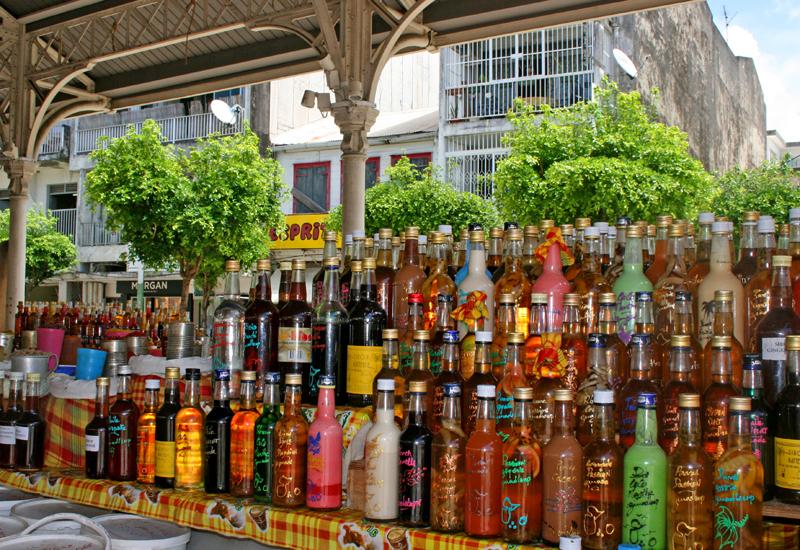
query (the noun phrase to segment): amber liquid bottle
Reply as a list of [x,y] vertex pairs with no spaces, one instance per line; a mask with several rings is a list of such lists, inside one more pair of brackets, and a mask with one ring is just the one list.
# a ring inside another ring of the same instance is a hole
[[[649,347],[650,373],[651,380],[660,387],[664,378],[662,371],[662,362],[664,355],[663,348],[656,339],[653,309],[653,297],[652,292],[643,291],[635,293],[636,312],[635,313],[635,328],[634,333],[648,336],[645,346]],[[629,355],[631,345],[629,341]]]
[[698,290],[700,285],[710,271],[711,242],[712,236],[712,227],[715,217],[713,213],[707,212],[701,212],[699,215],[699,224],[697,234],[695,238],[696,252],[696,260],[693,266],[689,269],[686,279],[686,283],[692,293],[695,306],[695,316],[700,324],[703,318],[701,314],[697,309],[703,305],[698,300]]
[[203,487],[204,479],[204,458],[205,448],[204,433],[205,415],[200,405],[200,386],[201,374],[198,368],[188,368],[185,372],[185,384],[183,405],[175,417],[175,478],[174,485],[176,489],[197,489]]
[[424,328],[432,330],[436,327],[439,296],[449,296],[452,302],[456,300],[457,287],[447,273],[447,251],[444,236],[438,232],[433,232],[430,244],[428,248],[428,256],[431,261],[431,269],[430,274],[420,287],[424,302],[423,312]]
[[641,394],[646,393],[656,394],[656,415],[659,422],[662,417],[662,408],[659,389],[653,382],[650,373],[650,357],[651,349],[648,345],[649,335],[643,334],[635,334],[631,337],[630,348],[630,377],[618,394],[617,403],[618,421],[620,440],[620,444],[625,451],[632,446],[635,440],[638,399]]
[[496,400],[496,431],[504,443],[511,436],[514,413],[513,398],[515,388],[529,387],[523,371],[522,358],[524,339],[523,333],[514,333],[508,335],[507,357],[504,375],[497,385]]
[[787,365],[788,380],[787,384],[778,396],[775,406],[774,447],[775,454],[774,471],[775,496],[779,501],[792,504],[800,504],[800,467],[798,467],[798,455],[800,455],[800,335],[787,336],[786,346],[788,358]]
[[[406,389],[409,388],[412,382],[421,382],[425,384],[426,392],[422,398],[425,402],[426,420],[429,429],[432,429],[433,425],[432,417],[431,413],[433,409],[434,383],[435,379],[430,370],[430,358],[429,351],[430,333],[425,329],[415,331],[414,335],[413,354],[413,362],[411,370],[406,377],[405,382]],[[408,414],[411,395],[407,391],[405,395],[404,410],[404,414]]]
[[757,251],[757,222],[759,217],[759,213],[754,211],[749,211],[744,213],[742,222],[740,228],[740,253],[738,261],[734,266],[732,271],[740,280],[745,287],[758,270]]
[[579,307],[580,302],[578,294],[568,293],[564,295],[564,318],[563,331],[560,350],[566,361],[565,372],[563,378],[564,385],[575,394],[587,376],[587,343],[581,327]]
[[[714,307],[713,336],[729,336],[731,340],[731,362],[733,381],[737,387],[741,387],[742,381],[742,370],[744,349],[742,345],[735,337],[733,330],[734,319],[733,314],[733,293],[728,290],[719,290],[715,292]],[[702,387],[697,388],[704,391],[712,380],[711,368],[713,354],[711,348],[711,340],[709,340],[703,352]]]
[[36,373],[27,373],[25,381],[25,405],[24,410],[15,424],[16,454],[16,470],[23,472],[31,472],[41,470],[44,464],[45,424],[39,412],[39,391],[40,375]]
[[661,215],[657,217],[656,229],[655,253],[651,263],[645,274],[654,286],[664,274],[669,272],[667,271],[668,255],[668,236],[670,227],[672,223],[672,217],[668,215]]
[[345,236],[346,243],[345,248],[344,268],[341,274],[340,281],[340,294],[342,303],[349,307],[349,304],[354,303],[353,296],[355,293],[356,299],[360,291],[360,279],[357,279],[355,266],[358,266],[360,274],[361,263],[365,256],[365,236],[363,231],[355,230],[350,238],[351,244],[347,244],[348,235]]
[[[597,327],[597,332],[606,336],[606,364],[609,371],[609,379],[611,387],[618,393],[629,376],[628,372],[629,362],[627,347],[622,341],[617,333],[615,320],[616,296],[613,292],[600,294]],[[587,330],[587,335],[593,332]]]
[[5,468],[14,468],[16,461],[16,446],[15,425],[17,421],[22,413],[22,389],[23,377],[22,373],[15,372],[11,372],[7,375],[9,382],[9,395],[7,407],[0,414],[0,467]]
[[441,373],[445,344],[444,337],[445,333],[455,328],[455,323],[451,316],[453,304],[453,297],[447,294],[440,294],[437,299],[436,320],[435,325],[431,331],[430,353],[430,368],[435,377]]
[[763,544],[762,539],[763,467],[752,451],[749,421],[750,403],[749,398],[733,397],[730,402],[729,439],[726,452],[714,464],[714,550],[740,550],[761,549]]
[[132,369],[128,366],[121,366],[118,371],[118,395],[109,412],[109,478],[114,481],[134,481],[137,477],[136,459],[137,455],[137,431],[139,415],[139,410],[132,398]]
[[240,498],[249,498],[254,496],[255,432],[255,425],[259,418],[259,414],[256,409],[255,393],[256,373],[252,371],[246,371],[241,374],[240,405],[239,409],[234,415],[230,423],[231,440],[230,445],[230,492],[232,496]]
[[280,371],[284,379],[287,374],[302,374],[305,392],[307,395],[310,387],[308,381],[309,372],[312,356],[312,333],[313,311],[307,302],[305,274],[306,265],[304,260],[292,260],[292,275],[288,301],[279,313],[278,344],[278,362]]
[[[667,256],[665,271],[658,280],[654,282],[655,333],[657,342],[666,355],[669,353],[670,339],[671,334],[684,334],[674,330],[675,324],[676,302],[677,292],[680,291],[691,296],[686,283],[687,270],[684,258],[684,226],[680,224],[672,224],[669,228],[669,236]],[[664,368],[665,384],[669,374],[667,370],[668,363],[664,362]]]
[[284,415],[277,422],[275,426],[275,456],[273,476],[272,501],[275,505],[294,508],[302,506],[306,503],[306,476],[308,433],[308,424],[303,416],[301,409],[301,390],[302,378],[296,374],[290,374],[285,378],[286,394],[284,405]]
[[411,293],[408,297],[408,323],[407,327],[398,327],[399,349],[399,367],[402,375],[407,377],[413,366],[413,347],[414,335],[416,331],[424,329],[423,322],[423,296],[419,293]]
[[478,409],[474,430],[468,440],[466,448],[465,503],[466,512],[464,530],[470,537],[490,537],[499,535],[501,527],[501,477],[503,453],[503,445],[496,431],[494,398],[496,390],[494,385],[482,384],[477,387]]
[[673,455],[668,460],[669,464],[667,493],[667,548],[697,548],[710,549],[712,545],[712,490],[713,462],[704,451],[701,442],[700,415],[700,395],[686,392],[679,395],[679,444]]
[[503,262],[503,238],[504,232],[502,228],[496,227],[490,229],[490,235],[486,265],[487,269],[492,276],[499,269]]
[[430,520],[432,529],[444,532],[457,532],[463,530],[465,514],[465,494],[464,490],[466,437],[461,427],[460,403],[461,399],[461,389],[457,383],[447,382],[442,385],[443,401],[440,430],[434,436],[432,441],[431,514]]
[[[497,299],[498,305],[496,310],[492,346],[492,369],[493,375],[497,378],[501,378],[505,367],[507,348],[507,338],[509,333],[516,332],[517,319],[516,318],[516,307],[514,295],[510,294],[499,295]],[[543,334],[538,331],[537,336]]]
[[712,459],[717,460],[725,451],[728,440],[728,407],[730,398],[741,395],[740,389],[732,383],[730,337],[715,337],[711,339],[712,347],[712,382],[703,394],[702,425],[702,441],[704,449]]
[[292,271],[292,263],[289,261],[283,261],[279,263],[280,279],[279,278],[278,300],[277,307],[279,311],[287,304],[290,298]]
[[587,333],[597,332],[596,322],[599,310],[599,301],[601,293],[612,293],[612,288],[601,273],[599,250],[599,231],[593,227],[587,227],[584,231],[584,253],[581,266],[581,272],[574,281],[574,288],[580,299],[580,316],[581,322]]
[[492,373],[491,364],[491,346],[492,334],[488,331],[477,331],[475,335],[476,344],[475,359],[475,372],[469,379],[464,382],[462,394],[462,425],[466,436],[470,437],[475,429],[479,403],[477,389],[479,385],[490,385],[496,388],[497,382]]
[[433,428],[432,430],[435,435],[439,432],[444,412],[445,388],[446,384],[455,384],[459,389],[459,400],[464,382],[459,370],[459,335],[457,330],[448,330],[444,335],[444,352],[442,362],[442,370],[434,380],[434,391],[432,407],[433,416],[432,421]]
[[512,294],[515,302],[516,323],[513,331],[527,333],[530,304],[531,284],[523,268],[522,251],[522,231],[518,229],[510,229],[507,233],[508,244],[507,249],[507,254],[504,260],[504,270],[502,275],[495,284],[495,298],[504,294]]
[[95,416],[86,427],[85,432],[85,474],[88,479],[102,479],[108,476],[108,434],[109,396],[109,378],[99,376],[96,380],[97,392],[95,406]]
[[660,446],[669,457],[677,448],[680,440],[680,429],[679,398],[680,394],[694,394],[698,392],[691,381],[691,340],[688,334],[680,334],[671,336],[671,353],[669,367],[671,377],[668,383],[664,386],[661,396],[663,411],[662,419],[658,432],[658,441]]
[[606,342],[606,335],[594,333],[588,335],[589,357],[589,374],[582,383],[576,397],[577,429],[577,439],[583,445],[589,444],[593,437],[594,415],[593,397],[596,390],[605,389],[611,389],[610,378],[610,372],[607,365]]
[[373,415],[377,407],[378,391],[378,380],[383,379],[389,379],[394,380],[394,407],[396,419],[399,423],[402,423],[404,416],[405,379],[402,375],[399,369],[398,342],[398,329],[384,329],[382,333],[383,346],[382,359],[382,368],[375,376],[373,380]]
[[756,331],[759,322],[771,308],[770,292],[772,264],[772,258],[776,254],[775,221],[769,216],[761,216],[757,223],[758,237],[757,270],[745,287],[745,324],[744,343],[749,351],[755,350],[757,345],[755,341]]
[[155,480],[156,458],[156,417],[160,384],[159,379],[146,379],[145,384],[145,391],[144,408],[139,419],[137,430],[137,457],[138,483],[153,484]]
[[415,227],[408,227],[405,232],[405,247],[403,255],[403,265],[395,274],[393,286],[393,321],[390,326],[396,327],[402,331],[408,325],[408,299],[410,293],[421,293],[423,283],[426,277],[424,272],[420,265],[420,260],[418,246],[419,229]]
[[574,434],[573,393],[568,388],[555,391],[555,411],[553,436],[543,450],[543,510],[542,537],[547,543],[555,544],[564,536],[581,536],[582,504],[581,498],[583,449]]
[[391,323],[393,319],[393,293],[395,272],[392,261],[392,230],[387,228],[381,228],[378,233],[379,237],[377,245],[376,268],[375,273],[376,277],[377,295],[377,301],[387,314],[387,323]]
[[[257,282],[255,288],[255,297],[248,305],[245,311],[244,322],[244,349],[243,368],[247,371],[256,371],[258,382],[257,387],[258,393],[263,392],[263,379],[266,372],[279,372],[278,354],[279,312],[271,297],[270,270],[270,262],[267,258],[257,261]],[[335,234],[332,248],[335,254]]]
[[430,524],[432,434],[428,427],[426,403],[427,384],[422,381],[409,382],[408,402],[409,404],[405,421],[405,427],[399,438],[399,522],[410,527],[426,527]]
[[[323,266],[315,275],[312,281],[312,297],[311,301],[313,310],[316,310],[324,298],[324,275],[325,273],[324,262],[329,259],[333,258],[340,259],[337,248],[338,233],[335,231],[325,231],[324,235],[323,256]],[[266,265],[266,271],[269,272],[270,268],[268,263],[261,265]],[[257,271],[261,272],[257,263]],[[341,287],[337,290],[341,293]],[[257,289],[254,294],[258,295]],[[262,260],[267,262],[270,260]]]
[[166,378],[163,404],[158,410],[156,414],[155,445],[155,485],[160,488],[173,488],[175,479],[176,437],[175,429],[176,416],[180,409],[179,392],[180,369],[176,367],[166,367]]
[[622,501],[623,451],[615,441],[614,412],[614,395],[612,390],[595,390],[593,398],[595,409],[593,439],[583,450],[582,487],[582,546],[590,550],[615,550],[621,541]]
[[231,446],[231,421],[234,414],[230,407],[230,397],[229,388],[230,380],[228,371],[217,371],[215,374],[213,407],[205,419],[204,427],[205,441],[205,458],[204,481],[205,493],[227,493],[229,489]]
[[[525,340],[524,361],[524,374],[529,379],[532,385],[539,378],[540,374],[538,366],[540,353],[543,347],[543,337],[547,331],[547,321],[548,317],[547,304],[547,295],[543,293],[532,293],[531,298],[531,308],[528,334]],[[494,357],[493,359],[493,374],[497,377],[502,377],[502,372],[498,374],[494,369]],[[498,344],[493,342],[493,356]],[[494,339],[499,338],[496,333]],[[507,334],[503,336],[504,342]]]

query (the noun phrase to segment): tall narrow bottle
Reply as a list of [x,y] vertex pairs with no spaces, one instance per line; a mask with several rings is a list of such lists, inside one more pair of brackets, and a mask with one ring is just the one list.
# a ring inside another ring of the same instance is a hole
[[399,359],[400,363],[399,367],[403,376],[407,376],[412,368],[413,360],[413,345],[414,335],[416,331],[424,329],[423,312],[423,296],[419,293],[411,293],[408,297],[408,323],[406,327],[397,327],[399,340]]
[[624,458],[623,489],[623,542],[650,548],[666,549],[667,469],[666,455],[657,443],[656,395],[652,393],[639,394],[636,424],[636,441],[627,451]]
[[593,439],[583,450],[582,489],[582,546],[590,550],[615,550],[622,538],[622,513],[623,493],[622,489],[623,467],[623,451],[615,441],[614,414],[614,395],[612,390],[595,390],[593,398],[595,409]]
[[715,460],[723,454],[728,441],[727,422],[730,397],[740,396],[740,389],[732,383],[730,351],[730,337],[715,337],[712,341],[712,381],[703,395],[702,424],[702,440],[705,451]]
[[523,371],[522,360],[524,337],[522,333],[510,333],[508,337],[508,346],[506,364],[503,378],[497,383],[496,402],[496,429],[503,442],[507,441],[511,434],[514,414],[513,399],[515,389],[529,386]]
[[584,231],[584,254],[582,260],[581,272],[574,281],[574,288],[580,299],[580,317],[587,334],[598,331],[596,325],[599,308],[599,299],[601,294],[612,292],[612,287],[602,275],[601,270],[599,251],[599,231],[594,227],[586,227]]
[[528,327],[528,317],[530,305],[531,284],[523,268],[522,249],[523,233],[518,229],[510,229],[507,233],[507,254],[504,260],[504,270],[502,275],[496,283],[494,293],[496,297],[505,294],[513,295],[516,307],[516,315],[514,331],[527,333]]
[[225,370],[215,373],[213,407],[206,417],[204,426],[205,442],[205,452],[204,485],[206,493],[225,493],[229,491],[231,447],[231,421],[234,414],[230,406],[230,378]]
[[[445,333],[451,331],[455,328],[455,324],[452,318],[452,312],[453,296],[446,294],[440,294],[437,299],[436,318],[435,326],[431,329],[430,358],[430,365],[432,373],[437,377],[441,372],[445,346]],[[472,345],[474,348],[474,337],[471,337],[473,342]],[[460,362],[460,352],[458,359]]]
[[341,289],[340,293],[343,304],[349,305],[354,302],[353,295],[356,295],[355,302],[360,291],[360,281],[356,276],[356,264],[360,269],[361,263],[365,256],[365,236],[363,231],[355,229],[350,237],[349,249],[347,242],[348,235],[345,235],[346,242],[344,256],[345,254],[344,263],[345,267],[341,274],[340,281]]
[[[673,317],[672,334],[684,334],[689,336],[689,378],[695,388],[699,391],[703,384],[703,361],[704,357],[703,350],[697,340],[694,318],[694,307],[692,303],[692,292],[678,289],[675,293],[675,313]],[[662,350],[662,363],[665,376],[669,376],[669,345]],[[730,331],[733,335],[733,323],[730,323]],[[665,379],[664,384],[670,381]]]
[[[279,312],[272,300],[270,278],[270,260],[261,258],[256,265],[257,271],[255,291],[255,297],[247,306],[244,317],[244,370],[251,370],[257,372],[257,394],[263,392],[263,380],[266,372],[279,372],[278,354]],[[333,250],[335,254],[335,236],[334,234]]]
[[[777,418],[767,404],[764,396],[763,379],[760,358],[755,354],[746,354],[744,360],[742,395],[751,399],[751,409],[750,418],[752,450],[764,467],[764,500],[771,500],[774,493],[774,478],[775,466],[773,448],[773,442],[775,426],[773,420]],[[800,338],[790,337],[789,344],[800,349]],[[790,355],[792,350],[787,350]]]
[[[394,304],[393,293],[395,272],[392,261],[392,230],[388,228],[381,228],[378,233],[376,264],[376,269],[377,301],[387,314],[387,323],[393,322],[393,308]],[[337,374],[337,380],[342,380],[340,379]]]
[[501,528],[501,473],[503,454],[503,444],[496,432],[494,395],[496,391],[494,385],[482,384],[477,387],[478,408],[474,432],[470,435],[466,448],[465,505],[466,509],[464,530],[468,535],[478,537],[498,536]]
[[216,371],[226,370],[230,372],[241,371],[243,367],[244,345],[243,331],[244,325],[245,309],[240,302],[240,294],[239,279],[240,263],[236,260],[226,260],[223,299],[214,311],[214,319],[212,331],[211,344],[212,368]]
[[696,548],[711,549],[713,534],[712,514],[712,490],[713,462],[704,451],[701,444],[700,413],[700,395],[693,393],[684,393],[679,396],[680,438],[677,448],[669,461],[667,524],[667,548]]
[[[687,270],[684,255],[683,245],[684,241],[684,226],[680,224],[669,225],[666,261],[664,272],[654,283],[655,331],[657,344],[663,349],[669,350],[669,340],[673,330],[677,291],[689,292],[686,282]],[[667,363],[664,364],[666,370]],[[668,378],[668,373],[664,374]]]
[[593,439],[594,413],[595,409],[593,402],[594,395],[596,390],[611,389],[611,374],[607,364],[606,343],[606,335],[594,333],[588,335],[588,366],[588,375],[579,388],[575,401],[577,417],[577,426],[576,433],[578,441],[583,445],[587,444]]
[[639,415],[639,397],[645,393],[654,395],[655,404],[657,412],[657,418],[661,418],[661,405],[659,397],[659,389],[652,380],[650,373],[650,349],[648,345],[649,335],[639,334],[634,334],[631,340],[630,351],[630,377],[620,391],[617,398],[617,412],[619,416],[619,421],[618,425],[621,445],[623,449],[628,449],[634,444],[637,431],[637,423]]
[[623,343],[627,344],[630,340],[633,333],[636,321],[636,292],[653,292],[653,286],[642,270],[642,242],[643,234],[640,226],[632,226],[627,229],[626,238],[625,259],[622,273],[614,284],[614,292],[617,296],[617,312],[616,316],[617,332]]
[[266,373],[265,381],[264,400],[261,416],[256,421],[254,431],[254,491],[255,499],[259,502],[270,503],[272,499],[273,472],[275,453],[275,440],[274,436],[275,426],[280,417],[280,373]]
[[118,368],[118,392],[117,397],[109,412],[109,478],[114,481],[134,481],[137,477],[136,461],[137,453],[137,431],[139,415],[139,410],[132,397],[132,368],[126,365]]
[[[733,315],[733,293],[729,290],[716,290],[714,296],[714,313],[713,336],[731,336],[731,361],[733,381],[736,386],[741,388],[742,378],[742,361],[744,350],[742,345],[735,337],[733,331],[734,320]],[[711,340],[709,340],[703,350],[702,387],[697,389],[703,390],[711,383],[712,377],[711,371],[713,354],[711,350]]]
[[[571,284],[562,273],[563,266],[561,244],[553,241],[547,248],[546,256],[544,261],[542,274],[531,287],[532,292],[548,294],[548,326],[555,330],[560,330],[563,322],[563,296],[571,290]],[[556,233],[548,231],[547,235],[550,241],[560,239],[556,229]]]
[[306,300],[306,285],[305,276],[306,264],[304,260],[294,259],[292,263],[292,273],[288,299],[286,305],[280,309],[278,335],[278,359],[280,371],[285,380],[286,374],[300,374],[303,378],[303,386],[307,395],[310,387],[308,379],[312,360],[312,343],[313,339],[312,326],[314,314]]
[[465,456],[466,438],[461,426],[460,404],[461,396],[461,387],[456,383],[447,382],[443,384],[443,404],[441,416],[441,428],[434,436],[432,442],[431,507],[431,528],[443,532],[458,532],[464,529],[465,503],[465,494],[463,490],[465,471]]
[[175,479],[176,437],[176,417],[180,407],[179,387],[180,371],[179,367],[167,367],[165,373],[166,383],[165,381],[164,401],[156,414],[155,449],[155,472],[154,481],[156,486],[160,488],[173,488]]
[[85,429],[85,474],[88,479],[102,479],[108,476],[108,434],[109,396],[109,377],[97,377],[96,382],[97,391],[95,405],[95,415]]
[[200,386],[201,374],[198,368],[188,368],[185,372],[185,384],[183,405],[175,417],[175,481],[174,485],[176,489],[198,489],[203,487],[204,479],[204,466],[205,444],[204,431],[205,415],[200,405]]
[[393,321],[391,325],[402,330],[408,324],[408,295],[414,293],[421,293],[423,283],[425,279],[425,273],[421,267],[418,247],[419,227],[407,227],[405,233],[405,248],[403,254],[403,265],[395,275],[393,285]]
[[775,496],[782,502],[794,504],[800,504],[800,468],[798,468],[798,458],[800,454],[800,336],[792,335],[786,338],[787,362],[787,384],[777,397],[774,410],[775,423],[774,428],[774,450],[775,454],[774,471]]
[[669,381],[664,387],[661,394],[663,410],[662,420],[659,432],[659,444],[668,456],[673,454],[680,442],[680,395],[698,393],[691,381],[691,343],[689,335],[683,334],[676,334],[671,336],[671,353],[669,367],[671,377]]
[[391,379],[395,381],[395,387],[394,402],[396,418],[401,422],[404,417],[404,399],[406,383],[404,378],[399,368],[398,343],[398,329],[384,329],[382,333],[383,344],[382,367],[373,380],[373,408],[377,411],[378,393],[378,381],[381,379]]
[[145,384],[145,392],[144,407],[140,416],[137,429],[137,482],[145,484],[153,484],[155,480],[156,458],[156,419],[160,381],[156,379],[146,379]]
[[240,397],[240,404],[239,408],[230,421],[230,469],[229,488],[232,496],[240,498],[250,498],[254,496],[255,434],[255,425],[259,417],[256,407],[256,373],[252,371],[244,371],[241,376]]
[[648,336],[646,343],[650,365],[650,376],[655,384],[660,385],[663,379],[662,366],[662,362],[664,355],[663,350],[658,343],[655,332],[655,327],[653,311],[652,292],[636,292],[636,313],[635,334],[645,335]]
[[377,397],[374,423],[367,433],[365,447],[365,518],[371,521],[393,521],[397,519],[399,511],[399,443],[400,431],[395,422],[394,403],[395,384],[393,379],[377,379]]
[[308,435],[308,425],[301,411],[301,391],[302,377],[298,374],[288,374],[285,378],[286,393],[284,405],[284,414],[275,424],[275,454],[272,491],[272,502],[279,506],[295,508],[306,504],[306,486]]
[[432,434],[428,427],[426,401],[427,385],[421,381],[409,382],[409,405],[405,422],[405,427],[399,438],[399,521],[404,525],[412,527],[427,527],[430,521],[431,455]]
[[320,379],[320,390],[318,398],[316,418],[309,427],[307,451],[307,473],[306,506],[314,510],[338,510],[342,504],[342,458],[343,452],[342,429],[335,416],[335,380],[333,376],[325,375]]
[[545,541],[552,544],[557,543],[562,536],[580,536],[582,520],[582,503],[581,499],[583,450],[581,445],[574,435],[573,394],[570,389],[560,389],[555,391],[555,411],[553,436],[544,448],[542,460],[543,478],[543,509],[542,536]]
[[475,362],[475,371],[469,379],[464,382],[462,396],[462,421],[463,429],[467,437],[470,437],[475,428],[479,403],[477,393],[477,386],[485,384],[496,386],[497,382],[492,373],[490,348],[492,339],[492,333],[488,331],[477,331],[475,337],[476,341]]
[[323,266],[315,275],[312,281],[312,308],[316,310],[324,298],[324,277],[325,271],[324,262],[330,258],[334,258],[339,259],[339,254],[337,248],[338,235],[336,231],[325,231],[323,238]]
[[669,231],[672,226],[672,216],[666,215],[658,215],[656,223],[656,229],[655,252],[652,263],[646,271],[645,274],[654,286],[655,286],[665,273],[668,273],[667,268],[669,252],[670,236]]
[[752,451],[749,421],[750,403],[749,398],[733,397],[730,404],[729,439],[726,452],[714,464],[714,549],[719,550],[727,549],[738,550],[762,548],[763,467]]
[[23,472],[31,472],[41,470],[44,465],[45,429],[45,423],[39,412],[39,393],[40,373],[25,373],[25,406],[22,413],[15,423],[15,440],[16,470]]
[[743,219],[740,228],[739,259],[732,271],[740,280],[743,286],[746,286],[751,279],[756,273],[758,269],[757,254],[758,249],[757,244],[757,222],[759,217],[759,213],[755,211],[748,211],[743,214]]
[[277,306],[279,313],[290,299],[290,294],[292,274],[292,262],[288,261],[282,261],[279,263],[280,279],[279,278],[278,301]]
[[470,231],[470,256],[468,266],[468,274],[458,287],[458,305],[460,310],[463,305],[474,311],[473,315],[460,317],[458,328],[463,340],[469,332],[473,337],[476,330],[487,330],[494,326],[494,308],[490,307],[494,302],[494,286],[486,270],[486,252],[484,246],[484,231]]
[[755,348],[755,334],[758,323],[770,309],[770,294],[772,263],[772,257],[776,254],[775,221],[771,216],[764,215],[759,218],[757,224],[758,237],[757,270],[745,287],[745,303],[744,312],[746,321],[743,341],[751,352]]
[[[410,387],[410,384],[414,382],[421,382],[425,384],[426,391],[423,397],[425,402],[426,418],[429,429],[432,429],[433,423],[431,416],[433,409],[434,385],[435,379],[430,370],[430,356],[429,351],[430,333],[426,330],[417,330],[414,334],[413,357],[413,363],[411,371],[406,375],[406,390]],[[411,394],[406,391],[404,408],[407,415],[410,404]]]
[[587,377],[587,342],[581,326],[579,306],[580,302],[579,296],[574,293],[569,293],[564,296],[564,317],[563,332],[561,339],[560,351],[566,361],[565,370],[563,378],[565,386],[575,393]]
[[[495,314],[495,322],[492,345],[492,369],[494,376],[498,378],[502,376],[506,361],[507,343],[507,337],[509,333],[516,332],[516,305],[514,295],[509,293],[497,296],[497,306]],[[541,336],[544,332],[537,332],[537,337]],[[537,294],[537,298],[546,296],[542,294]],[[537,303],[537,312],[540,308]]]
[[351,275],[352,277],[348,287],[349,291],[347,300],[342,299],[342,303],[347,308],[348,312],[358,303],[361,293],[361,288],[363,281],[363,260],[353,260],[351,263]]
[[349,341],[349,319],[347,311],[339,299],[340,286],[339,281],[339,259],[334,257],[324,260],[323,294],[315,311],[312,327],[312,360],[309,366],[309,378],[308,399],[309,403],[315,403],[318,397],[317,388],[321,375],[333,376],[338,383],[335,392],[337,405],[345,405],[348,400],[346,384],[347,374],[347,349]]
[[[441,371],[434,380],[434,391],[432,407],[433,412],[432,417],[433,433],[437,434],[440,429],[444,412],[445,398],[445,386],[448,384],[455,384],[459,389],[459,400],[464,382],[459,371],[459,346],[458,331],[453,330],[445,331],[444,338],[444,351]],[[459,422],[460,420],[460,405],[459,407]]]
[[431,242],[429,246],[428,255],[431,261],[431,267],[430,276],[422,283],[421,291],[424,300],[423,315],[425,329],[432,330],[436,327],[438,302],[440,296],[450,296],[454,302],[457,290],[456,286],[447,273],[447,251],[444,236],[438,232],[433,232]]
[[14,468],[16,463],[16,446],[15,425],[23,410],[22,393],[23,374],[18,372],[8,372],[6,375],[8,381],[9,395],[6,408],[0,414],[0,467],[5,468]]
[[490,236],[486,262],[487,268],[493,277],[502,264],[504,243],[503,241],[504,233],[504,229],[497,227],[492,227],[489,232]]
[[[616,295],[612,292],[600,293],[598,317],[596,321],[597,332],[605,336],[606,344],[606,364],[609,371],[609,379],[612,389],[618,392],[628,378],[629,364],[627,346],[620,338],[616,330],[615,314],[616,306]],[[593,332],[587,329],[587,335]]]

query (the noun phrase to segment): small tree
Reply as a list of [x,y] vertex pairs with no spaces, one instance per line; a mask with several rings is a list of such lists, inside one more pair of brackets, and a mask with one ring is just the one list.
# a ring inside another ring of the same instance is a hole
[[[470,193],[458,191],[437,177],[436,172],[430,167],[420,171],[406,157],[402,157],[395,165],[386,169],[387,181],[366,190],[365,227],[367,234],[373,234],[381,228],[391,228],[398,232],[410,226],[418,226],[423,233],[434,230],[441,224],[451,224],[455,233],[474,221],[488,227],[499,225],[500,219],[497,210],[492,202]],[[341,231],[341,206],[337,206],[331,212],[325,227]]]
[[714,212],[733,220],[741,220],[744,212],[753,210],[773,216],[778,222],[787,220],[789,209],[800,205],[800,180],[785,160],[778,162],[766,162],[755,168],[745,170],[736,167],[718,178],[720,193],[714,204]]
[[514,129],[505,139],[511,150],[509,156],[500,162],[495,176],[497,205],[506,219],[514,219],[522,223],[533,223],[545,217],[565,224],[580,216],[611,220],[623,214],[638,219],[651,219],[658,214],[671,214],[678,217],[691,218],[714,198],[715,188],[713,180],[700,163],[689,154],[686,133],[656,121],[654,110],[643,104],[639,92],[621,93],[616,83],[604,79],[603,84],[595,89],[595,100],[563,109],[552,109],[545,105],[540,113],[533,107],[517,102],[515,110],[508,115]]
[[[26,237],[26,283],[29,291],[38,286],[43,281],[59,272],[70,268],[76,263],[77,257],[76,247],[67,236],[57,230],[57,220],[36,209],[31,209],[27,214]],[[10,222],[10,210],[0,211],[0,243],[9,240]]]

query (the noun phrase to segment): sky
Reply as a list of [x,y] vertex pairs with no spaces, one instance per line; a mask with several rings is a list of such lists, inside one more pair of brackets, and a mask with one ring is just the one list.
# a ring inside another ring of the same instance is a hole
[[[775,129],[787,141],[800,141],[800,49],[799,45],[800,23],[800,0],[708,0],[715,21],[734,54],[753,58],[761,83],[767,110],[767,129]],[[728,16],[726,25],[725,11]]]

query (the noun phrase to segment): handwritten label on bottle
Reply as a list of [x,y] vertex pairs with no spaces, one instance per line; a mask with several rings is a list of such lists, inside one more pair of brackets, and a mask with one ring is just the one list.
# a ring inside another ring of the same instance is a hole
[[695,468],[689,468],[678,465],[674,473],[672,487],[677,503],[703,503],[705,499],[704,495],[699,490],[702,484],[702,475],[700,470]]
[[280,327],[278,334],[278,362],[297,363],[311,363],[312,341],[312,329],[303,327]]
[[[411,450],[401,450],[399,453],[400,477],[399,475],[400,487],[400,495],[406,493],[409,489],[418,485],[424,481],[425,473],[425,468],[418,465]],[[399,505],[400,510],[413,510],[422,506],[422,499],[410,499],[404,496],[400,496]]]
[[761,338],[762,360],[782,361],[786,361],[785,341],[785,337],[774,337],[770,338]]
[[800,490],[800,440],[781,438],[777,437],[774,439],[775,449],[775,481],[776,485],[782,488],[793,490]]
[[348,345],[347,370],[347,379],[346,383],[347,393],[358,395],[371,395],[374,377],[381,368],[382,362],[382,346],[362,346]]
[[[759,412],[755,412],[750,414],[751,422],[751,441],[752,449],[757,458],[763,462],[764,458],[765,450],[768,444],[768,439],[769,433],[767,421],[767,415]],[[800,463],[798,463],[798,467],[800,467]]]
[[85,452],[99,452],[100,448],[100,437],[97,435],[85,435]]
[[587,491],[594,492],[598,492],[608,488],[612,475],[613,464],[612,460],[608,459],[594,460],[596,459],[587,459],[585,464],[584,481],[584,487]]
[[627,488],[630,499],[627,503],[627,512],[631,519],[625,524],[628,531],[628,540],[632,543],[644,546],[647,541],[654,537],[659,537],[655,527],[648,519],[652,511],[660,504],[660,499],[652,489],[651,472],[646,468],[639,466],[634,466]]
[[255,323],[244,323],[244,345],[245,349],[250,348],[258,348],[260,344],[258,334],[258,325]]
[[438,347],[431,347],[429,354],[430,362],[430,368],[431,372],[434,376],[438,376],[442,372],[443,350],[443,345]]
[[0,444],[9,445],[14,445],[16,440],[14,426],[0,426]]
[[503,456],[502,485],[530,484],[532,481],[532,475],[530,469],[526,464],[525,460],[510,458]]

